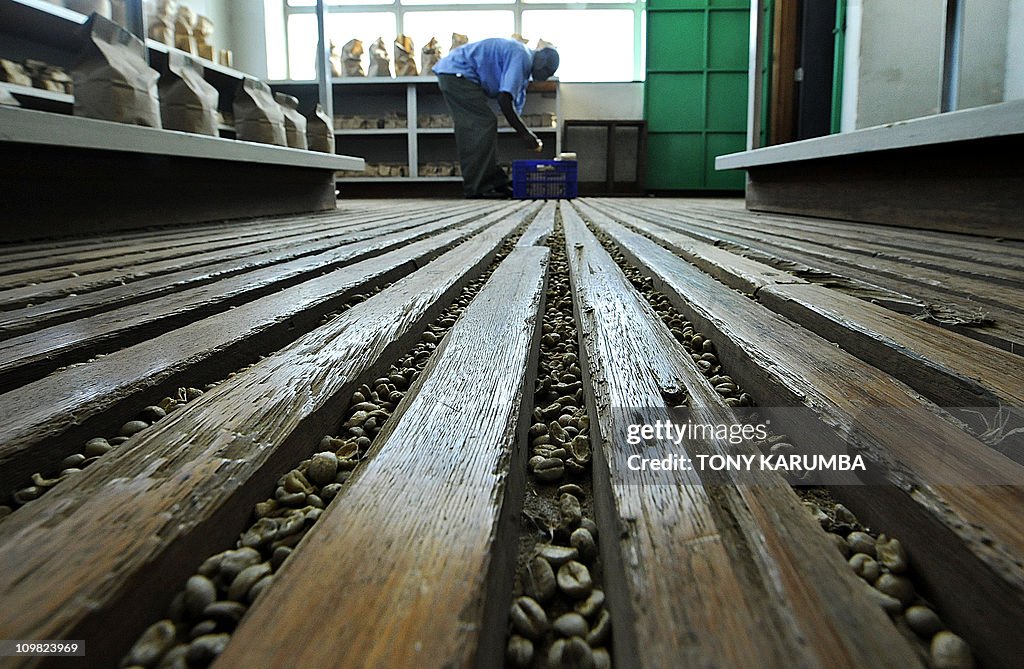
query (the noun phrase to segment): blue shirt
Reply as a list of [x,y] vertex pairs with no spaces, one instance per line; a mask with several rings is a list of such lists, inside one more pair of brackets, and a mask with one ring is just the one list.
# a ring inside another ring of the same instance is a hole
[[460,75],[480,86],[488,97],[496,98],[501,91],[510,94],[513,99],[513,105],[517,113],[521,113],[525,102],[526,88],[531,75],[532,65],[532,52],[523,44],[513,39],[501,38],[488,38],[458,47],[443,58],[433,67],[433,72],[439,74]]

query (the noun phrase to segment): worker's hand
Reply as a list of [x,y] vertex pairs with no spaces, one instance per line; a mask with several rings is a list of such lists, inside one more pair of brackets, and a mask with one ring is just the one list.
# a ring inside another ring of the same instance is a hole
[[528,131],[528,134],[523,137],[524,142],[529,150],[539,153],[543,150],[543,142],[533,133]]

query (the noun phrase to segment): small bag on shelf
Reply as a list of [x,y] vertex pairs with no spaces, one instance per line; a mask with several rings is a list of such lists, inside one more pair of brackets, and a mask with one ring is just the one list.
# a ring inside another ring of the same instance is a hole
[[150,11],[148,6],[145,13],[147,17],[152,15],[147,32],[149,38],[166,45],[175,46],[175,25],[178,9],[177,0],[158,0]]
[[352,39],[343,46],[340,63],[340,70],[338,76],[351,77],[363,77],[366,75],[362,65],[362,57],[364,53],[363,43],[357,39]]
[[461,46],[467,44],[469,40],[468,36],[460,33],[452,32],[452,41],[450,51],[452,51]]
[[390,67],[390,63],[386,46],[382,38],[378,38],[370,48],[369,57],[370,62],[367,74],[371,77],[391,77]]
[[431,37],[430,41],[421,49],[421,61],[420,70],[424,75],[428,75],[432,74],[432,68],[442,58],[440,45],[435,37]]
[[306,134],[307,130],[307,120],[298,110],[299,100],[293,96],[278,92],[274,96],[283,111],[288,146],[292,148],[307,149],[308,145]]
[[394,43],[395,65],[395,76],[415,76],[419,75],[414,58],[414,46],[411,38],[404,35],[398,35]]
[[181,50],[194,55],[198,55],[198,49],[194,33],[195,19],[195,15],[191,9],[184,5],[179,5],[174,27],[175,35],[175,47]]
[[233,106],[237,139],[247,141],[284,146],[288,146],[283,110],[276,101],[269,86],[264,82],[247,77],[236,93]]
[[217,113],[219,94],[218,90],[203,78],[204,67],[191,57],[172,51],[168,56],[168,70],[162,74],[159,83],[161,110],[164,128],[168,129],[219,137]]
[[326,114],[321,105],[317,104],[313,113],[307,117],[307,135],[308,149],[326,153],[335,153],[335,140],[334,129],[330,117]]
[[94,13],[83,27],[84,36],[82,49],[72,70],[75,92],[74,115],[110,121],[162,128],[158,92],[159,73],[147,65],[145,44],[125,29]]
[[213,44],[214,23],[211,19],[202,15],[198,15],[195,24],[194,33],[198,55],[210,61],[216,61],[217,51]]

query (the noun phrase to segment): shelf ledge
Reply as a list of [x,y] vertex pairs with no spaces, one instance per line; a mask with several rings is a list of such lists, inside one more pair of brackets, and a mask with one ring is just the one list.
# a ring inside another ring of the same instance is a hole
[[954,142],[984,139],[1024,134],[1024,99],[907,120],[868,128],[730,154],[717,157],[715,164],[718,170],[756,168],[792,162],[857,155],[880,151],[925,147]]
[[223,161],[268,164],[282,166],[334,170],[362,170],[366,166],[363,158],[323,153],[153,128],[11,107],[0,107],[0,141],[7,142],[148,154]]

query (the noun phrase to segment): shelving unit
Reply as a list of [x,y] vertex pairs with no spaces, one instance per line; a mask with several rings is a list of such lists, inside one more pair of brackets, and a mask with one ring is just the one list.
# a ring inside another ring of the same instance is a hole
[[[363,170],[366,162],[358,158],[104,121],[73,116],[74,96],[4,82],[1,86],[23,106],[0,106],[0,148],[6,159],[0,167],[0,179],[6,186],[0,194],[0,208],[5,214],[0,241],[52,235],[330,209],[336,206],[335,173],[340,170]],[[70,70],[77,54],[82,27],[87,16],[40,0],[0,0],[0,56],[16,61],[33,58]],[[237,87],[247,74],[200,58],[205,67],[206,78],[220,93],[219,106],[224,111],[231,110]],[[172,47],[147,39],[152,66],[161,70]],[[234,135],[232,126],[220,125],[222,135]]]
[[[383,116],[394,113],[404,114],[407,121],[406,128],[354,129],[336,129],[338,149],[365,156],[368,163],[379,162],[399,163],[407,166],[409,177],[342,177],[340,183],[445,182],[460,182],[462,177],[420,177],[420,165],[427,161],[457,162],[453,128],[418,128],[418,115],[448,113],[435,76],[391,77],[350,77],[333,79],[334,110],[337,116],[354,115]],[[516,159],[554,158],[561,150],[561,113],[558,81],[530,82],[524,114],[552,113],[556,119],[555,126],[530,128],[545,142],[544,152],[539,155],[522,147],[513,128],[499,127],[499,160],[506,162]],[[270,83],[274,90],[298,97],[302,109],[313,108],[318,96],[316,81],[277,81]],[[399,136],[405,138],[405,143],[400,145]],[[495,104],[495,114],[500,114]]]
[[[18,61],[28,57],[33,57],[70,70],[76,56],[80,30],[89,17],[75,11],[40,0],[0,0],[0,57]],[[248,75],[227,66],[183,52],[171,46],[146,38],[146,42],[152,67],[160,70],[165,67],[168,54],[175,52],[188,55],[203,66],[206,80],[220,91],[220,111],[230,111],[237,85]],[[73,103],[73,96],[64,97],[48,91],[27,87],[18,87],[12,91],[12,84],[0,82],[1,86],[9,90],[26,106],[33,109],[71,114]]]

